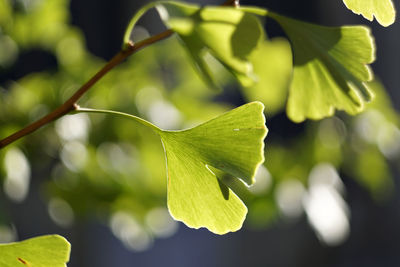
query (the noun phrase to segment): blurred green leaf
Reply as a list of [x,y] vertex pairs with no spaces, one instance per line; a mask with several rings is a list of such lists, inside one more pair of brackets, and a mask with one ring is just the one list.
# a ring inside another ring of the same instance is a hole
[[400,115],[396,110],[394,107],[390,96],[383,85],[379,79],[374,79],[373,81],[368,84],[368,85],[373,91],[375,95],[374,101],[372,101],[367,105],[367,109],[374,109],[378,110],[383,113],[386,119],[392,123],[398,125],[396,126],[400,126]]
[[193,59],[196,68],[208,85],[215,87],[214,79],[204,55],[209,52],[223,64],[244,84],[249,85],[253,83],[253,77],[252,66],[248,59],[249,55],[257,46],[263,38],[263,29],[258,19],[253,15],[241,10],[229,7],[201,7],[197,5],[169,2],[165,3],[161,3],[157,8],[163,21],[173,30],[178,33]]
[[372,98],[372,94],[364,82],[372,80],[372,73],[367,64],[373,63],[375,48],[369,29],[361,26],[326,27],[303,22],[275,14],[269,13],[271,17],[277,20],[288,35],[293,47],[294,57],[294,70],[293,79],[290,89],[287,110],[288,115],[294,122],[301,122],[307,118],[314,119],[320,119],[334,114],[335,109],[343,110],[351,114],[356,114],[364,109],[364,104]]
[[347,162],[345,162],[345,166],[357,181],[368,190],[375,199],[380,200],[384,200],[389,198],[393,193],[393,180],[388,163],[380,152],[376,147],[372,146],[364,146],[357,156],[352,159],[349,158]]
[[386,27],[394,23],[396,17],[396,13],[395,8],[391,0],[343,0],[343,1],[347,8],[351,10],[356,14],[361,14],[365,18],[371,21],[375,17],[378,22],[382,25]]
[[318,124],[314,126],[317,129],[313,129],[315,132],[314,136],[309,136],[310,143],[312,143],[308,145],[312,146],[314,151],[312,153],[315,160],[315,164],[322,162],[328,162],[336,167],[342,164],[342,160],[343,155],[342,146],[346,139],[347,130],[344,122],[334,115],[333,117],[328,118],[321,120]]
[[69,261],[70,245],[66,239],[58,235],[48,235],[29,239],[20,242],[5,244],[0,244],[0,265],[4,267],[28,266],[31,267],[65,267],[67,262]]
[[10,26],[12,19],[12,9],[10,0],[0,0],[0,27],[3,28],[7,28]]
[[25,7],[25,12],[15,12],[12,28],[9,33],[13,39],[19,43],[22,47],[27,48],[31,46],[35,47],[39,46],[48,49],[54,49],[67,30],[68,26],[69,13],[66,8],[68,1],[66,0],[48,0],[44,1],[27,1]]
[[274,200],[263,196],[253,201],[249,207],[249,212],[247,222],[250,227],[256,229],[264,229],[269,226],[276,221],[279,215],[279,211]]
[[194,228],[205,227],[214,233],[221,234],[240,229],[246,215],[247,209],[240,199],[225,185],[221,182],[208,166],[221,170],[239,178],[248,185],[252,184],[257,167],[264,161],[263,155],[264,139],[267,131],[263,114],[263,105],[257,101],[235,109],[197,127],[183,131],[160,131],[166,154],[168,173],[168,205],[170,212],[175,219],[182,221],[189,226]]
[[16,44],[13,39],[6,35],[2,35],[0,31],[0,71],[1,71],[6,67],[11,66],[15,61],[18,55],[18,48]]
[[251,55],[250,60],[254,67],[254,72],[257,76],[257,82],[252,86],[243,88],[244,95],[250,100],[253,101],[257,100],[262,102],[266,107],[266,113],[272,115],[282,110],[286,103],[287,93],[292,73],[292,57],[290,45],[285,39],[274,39],[263,42]]

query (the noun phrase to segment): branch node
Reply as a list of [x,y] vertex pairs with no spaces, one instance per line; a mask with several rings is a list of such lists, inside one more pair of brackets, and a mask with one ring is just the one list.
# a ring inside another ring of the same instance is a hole
[[226,6],[232,6],[236,8],[240,7],[240,1],[238,0],[229,0],[227,1],[223,4],[221,5]]
[[135,43],[131,40],[129,40],[127,44],[127,50],[131,50],[135,47]]

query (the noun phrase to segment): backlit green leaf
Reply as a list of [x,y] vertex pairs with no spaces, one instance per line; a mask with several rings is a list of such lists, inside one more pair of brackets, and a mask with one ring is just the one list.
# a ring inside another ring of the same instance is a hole
[[223,234],[240,229],[246,216],[247,208],[231,189],[221,182],[217,173],[223,172],[238,178],[248,185],[254,183],[254,176],[258,167],[264,160],[264,139],[267,133],[263,111],[264,105],[259,102],[253,102],[237,108],[196,127],[187,130],[177,131],[169,131],[163,130],[145,120],[129,114],[113,111],[79,108],[76,112],[104,113],[123,116],[133,120],[151,129],[161,137],[166,157],[168,182],[168,207],[171,214],[175,219],[183,222],[190,227],[196,228],[205,227],[216,234]]
[[0,244],[0,266],[5,267],[16,267],[20,266],[35,267],[65,267],[67,262],[69,261],[70,245],[66,239],[57,235],[48,235],[29,239],[20,242],[5,244]]
[[247,99],[253,101],[257,100],[262,102],[266,107],[266,114],[271,115],[282,110],[285,106],[287,97],[287,93],[292,73],[292,55],[290,45],[287,40],[281,38],[266,41],[263,43],[251,54],[250,59],[254,67],[254,72],[257,76],[257,82],[252,86],[243,88],[243,92]]
[[396,15],[396,12],[393,4],[391,0],[343,0],[347,8],[351,10],[356,14],[360,14],[367,19],[371,21],[375,17],[378,22],[385,27],[390,25],[394,23]]
[[263,105],[257,101],[235,109],[197,127],[183,131],[164,131],[160,133],[163,142],[166,155],[168,175],[168,205],[170,212],[175,219],[183,222],[193,228],[205,227],[214,233],[221,234],[240,229],[247,213],[247,208],[237,196],[225,185],[219,180],[214,172],[208,166],[218,169],[237,177],[247,184],[251,186],[257,168],[264,160],[263,153],[264,141],[267,131],[263,114]]
[[208,67],[205,57],[206,53],[211,53],[215,57],[223,64],[237,77],[245,84],[251,84],[253,81],[251,63],[247,60],[250,54],[263,38],[263,32],[262,27],[258,19],[253,15],[232,7],[201,7],[196,5],[168,2],[160,4],[157,8],[163,20],[169,28],[177,32],[194,60],[196,68],[207,83],[212,86],[215,84],[211,73]]
[[356,114],[363,110],[365,102],[370,101],[373,95],[367,87],[364,82],[371,80],[373,76],[368,64],[373,63],[375,56],[375,49],[373,39],[368,28],[361,26],[327,27],[310,24],[270,13],[271,16],[279,22],[289,37],[292,44],[294,56],[294,69],[293,78],[290,88],[287,109],[288,116],[295,122],[300,122],[307,118],[314,119],[320,119],[334,114],[335,109],[343,110],[351,114]]

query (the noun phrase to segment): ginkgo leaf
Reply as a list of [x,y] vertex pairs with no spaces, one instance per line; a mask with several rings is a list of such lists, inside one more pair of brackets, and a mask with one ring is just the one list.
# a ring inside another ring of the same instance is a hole
[[264,160],[264,139],[267,133],[263,111],[265,106],[259,102],[253,102],[237,108],[196,127],[187,130],[177,131],[169,131],[163,130],[147,121],[132,115],[114,111],[88,109],[79,107],[76,112],[104,113],[124,116],[150,128],[160,136],[163,144],[167,163],[168,189],[168,206],[170,213],[175,219],[183,222],[190,227],[196,228],[205,227],[216,234],[223,234],[240,229],[247,214],[247,208],[231,189],[220,180],[216,170],[236,177],[248,185],[253,184],[255,174],[258,167]]
[[201,7],[197,5],[182,3],[167,2],[159,4],[157,7],[161,17],[168,27],[177,33],[187,48],[194,61],[196,68],[204,79],[210,85],[214,85],[215,83],[206,61],[205,56],[207,52],[211,53],[217,59],[245,84],[249,84],[253,83],[252,65],[248,60],[248,56],[263,38],[263,30],[259,20],[256,16],[241,10],[231,7]]
[[47,236],[42,236],[25,240],[24,241],[6,244],[0,244],[0,266],[5,267],[15,267],[19,266],[36,267],[65,267],[67,262],[69,261],[70,251],[70,244],[66,239],[58,235],[45,235]]
[[235,109],[192,129],[181,131],[162,131],[160,135],[163,142],[166,155],[168,176],[168,205],[171,215],[177,220],[182,221],[187,225],[194,228],[205,227],[214,233],[221,234],[240,229],[247,213],[247,208],[237,196],[225,185],[220,181],[210,167],[218,169],[239,178],[248,185],[253,183],[256,170],[264,159],[263,153],[264,141],[267,131],[263,114],[264,105],[259,102],[254,102]]
[[351,10],[356,14],[360,14],[367,19],[371,21],[375,17],[378,22],[385,27],[390,25],[394,23],[396,17],[396,13],[395,8],[391,0],[343,0],[343,1],[347,8]]
[[373,75],[368,65],[375,60],[375,49],[373,39],[369,29],[363,26],[324,27],[287,18],[273,13],[268,14],[278,21],[290,39],[294,56],[294,71],[289,93],[287,108],[288,115],[294,122],[301,122],[307,118],[314,119],[320,119],[334,114],[335,109],[343,110],[351,114],[356,114],[363,110],[365,102],[370,101],[373,95],[364,82],[371,80]]

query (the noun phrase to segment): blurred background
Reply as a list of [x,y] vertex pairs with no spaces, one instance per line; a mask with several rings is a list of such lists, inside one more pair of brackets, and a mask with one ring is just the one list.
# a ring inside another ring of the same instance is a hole
[[[0,151],[0,242],[9,242],[44,234],[57,233],[66,237],[72,244],[70,267],[95,266],[248,266],[400,266],[400,209],[399,181],[400,135],[399,124],[400,88],[400,22],[385,28],[375,22],[371,23],[347,10],[341,0],[327,1],[264,0],[260,1],[241,1],[242,5],[262,6],[294,18],[330,26],[349,24],[365,24],[371,27],[377,46],[377,60],[372,66],[378,80],[370,83],[376,92],[376,99],[362,114],[352,117],[340,112],[332,118],[295,124],[286,117],[285,104],[292,66],[290,47],[278,25],[270,20],[263,21],[268,37],[269,53],[261,58],[253,58],[255,66],[263,75],[259,84],[251,88],[243,88],[215,61],[210,62],[223,92],[209,90],[194,71],[185,50],[174,37],[147,48],[136,54],[108,74],[79,102],[82,107],[112,109],[138,115],[165,129],[183,129],[205,121],[229,109],[253,100],[261,100],[265,104],[269,133],[266,140],[265,162],[258,172],[255,186],[240,195],[250,210],[242,230],[222,236],[215,235],[204,229],[194,230],[172,220],[166,208],[166,181],[164,155],[160,141],[147,129],[120,118],[82,114],[64,117],[33,134]],[[4,137],[50,111],[62,103],[120,49],[125,28],[131,16],[148,1],[6,0],[0,0],[0,137]],[[132,35],[136,41],[165,29],[155,11],[151,11],[139,23]],[[202,1],[202,4],[221,4],[216,1]]]

